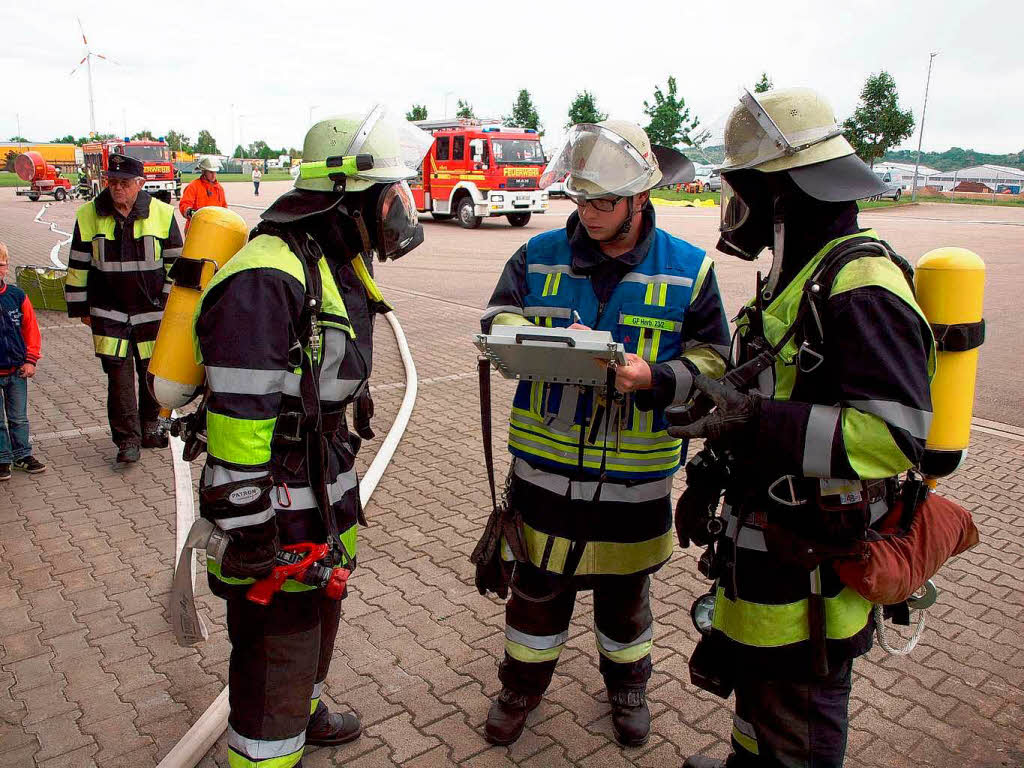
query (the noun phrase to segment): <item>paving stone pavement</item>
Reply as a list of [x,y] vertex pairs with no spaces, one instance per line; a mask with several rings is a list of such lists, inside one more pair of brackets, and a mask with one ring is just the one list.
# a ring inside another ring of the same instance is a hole
[[[305,766],[678,766],[690,752],[725,755],[731,722],[728,704],[690,685],[686,662],[695,642],[688,607],[705,590],[692,550],[678,551],[654,580],[655,672],[649,689],[654,733],[645,748],[623,751],[613,741],[592,632],[591,599],[582,597],[552,687],[519,741],[510,748],[490,748],[480,734],[490,698],[499,688],[495,669],[503,647],[504,605],[476,594],[468,558],[486,516],[489,499],[481,458],[473,348],[469,343],[479,310],[399,289],[392,294],[420,376],[420,394],[408,431],[367,510],[370,526],[361,532],[360,567],[354,576],[327,685],[327,699],[361,714],[366,733],[357,742],[337,749],[309,750]],[[176,743],[226,683],[227,642],[222,603],[201,582],[198,599],[212,636],[197,648],[178,648],[166,618],[174,545],[173,479],[166,451],[148,451],[134,468],[113,467],[113,447],[104,424],[104,381],[84,328],[55,313],[42,312],[45,360],[30,390],[30,417],[38,454],[50,471],[0,484],[0,766],[153,766]],[[978,547],[948,564],[935,580],[942,591],[921,643],[909,658],[889,658],[878,647],[856,663],[848,766],[1024,766],[1024,558],[1022,536],[1024,442],[976,432],[965,466],[941,488],[973,511],[983,539]],[[36,213],[0,196],[0,237],[9,243],[14,264],[45,261],[55,237],[31,220]],[[374,374],[378,435],[389,427],[403,394],[403,371],[388,325],[378,324]],[[494,399],[499,414],[513,392],[510,383],[496,380]],[[199,765],[226,766],[223,738]],[[71,223],[71,204],[51,207],[51,220]],[[380,442],[368,443],[359,460],[364,468]],[[496,446],[505,433],[496,417]],[[499,450],[499,474],[508,466]]]

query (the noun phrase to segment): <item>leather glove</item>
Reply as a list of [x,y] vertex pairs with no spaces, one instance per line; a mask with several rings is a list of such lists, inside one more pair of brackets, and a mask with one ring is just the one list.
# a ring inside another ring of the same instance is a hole
[[264,523],[229,532],[229,543],[221,559],[221,574],[234,578],[250,578],[261,579],[269,576],[275,567],[279,544],[276,519],[272,519]]
[[374,415],[374,403],[372,398],[368,389],[362,392],[356,399],[353,405],[353,419],[355,432],[363,439],[370,440],[374,438],[375,434],[371,426],[371,420]]
[[186,219],[190,219],[194,214],[196,209],[190,208],[186,210],[185,215]]
[[[505,505],[491,513],[482,536],[470,557],[471,562],[476,566],[475,575],[475,583],[479,593],[484,596],[490,591],[502,599],[507,598],[515,562],[525,562],[528,558],[527,550],[522,531],[522,519],[517,511]],[[508,545],[514,559],[510,563],[502,557],[502,542]]]
[[671,426],[667,430],[671,436],[681,438],[703,438],[715,442],[723,442],[731,446],[741,445],[746,438],[750,438],[760,419],[762,399],[760,395],[742,393],[729,385],[701,374],[694,378],[694,392],[699,391],[709,396],[716,406],[709,414],[687,425]]
[[678,540],[682,548],[688,548],[691,541],[698,546],[706,546],[712,542],[714,537],[709,529],[709,524],[715,518],[721,496],[728,481],[729,472],[727,464],[718,458],[708,445],[686,463],[686,487],[676,504],[674,521]]

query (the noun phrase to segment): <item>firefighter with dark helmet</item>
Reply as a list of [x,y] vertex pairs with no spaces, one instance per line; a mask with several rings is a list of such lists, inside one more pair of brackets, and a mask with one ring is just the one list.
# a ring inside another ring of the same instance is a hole
[[[481,321],[485,333],[494,325],[533,325],[607,331],[626,348],[626,364],[614,369],[614,388],[619,394],[608,399],[603,388],[526,381],[519,384],[511,408],[508,447],[513,456],[505,508],[522,518],[522,544],[511,578],[511,595],[506,610],[505,654],[498,673],[503,686],[488,712],[484,735],[494,744],[516,741],[549,683],[567,638],[578,591],[593,590],[595,639],[612,712],[612,729],[620,745],[637,746],[647,742],[651,726],[645,688],[652,672],[653,620],[649,594],[651,577],[672,555],[670,491],[687,444],[666,434],[665,408],[689,400],[695,376],[722,374],[728,347],[727,322],[711,259],[702,250],[657,228],[649,191],[693,179],[693,164],[677,150],[652,145],[644,129],[627,121],[574,125],[542,176],[542,185],[566,177],[566,193],[577,207],[563,228],[532,237],[507,263]],[[478,562],[478,588],[503,593],[509,584],[490,580],[487,564]]]
[[207,378],[206,416],[208,455],[200,486],[200,512],[228,536],[229,543],[218,558],[208,557],[210,589],[227,601],[227,627],[231,643],[228,763],[233,768],[289,768],[300,763],[305,744],[332,745],[356,739],[362,730],[357,715],[330,713],[321,698],[340,618],[341,602],[291,579],[266,607],[246,599],[248,585],[270,574],[281,546],[307,542],[328,544],[327,566],[356,568],[357,526],[362,517],[354,458],[362,435],[371,436],[365,410],[357,407],[354,426],[345,418],[348,404],[364,402],[372,361],[371,316],[389,309],[374,282],[366,261],[396,259],[421,244],[423,237],[408,184],[432,139],[404,120],[391,120],[379,106],[368,113],[321,120],[308,130],[296,186],[267,209],[247,244],[212,278],[201,298],[195,321],[197,347]]
[[[872,230],[859,227],[857,200],[882,193],[884,187],[844,138],[827,101],[812,89],[795,88],[743,95],[725,123],[720,251],[751,261],[767,248],[774,254],[771,267],[740,314],[730,373],[721,382],[700,375],[694,385],[710,406],[703,413],[671,415],[670,435],[707,440],[699,462],[725,466],[707,504],[680,504],[676,515],[681,542],[714,543],[714,559],[702,569],[715,580],[711,593],[695,605],[694,620],[703,635],[689,662],[694,681],[722,696],[736,690],[731,756],[725,761],[694,755],[684,763],[690,768],[796,765],[841,766],[846,746],[852,661],[871,647],[874,623],[871,603],[838,580],[829,559],[844,554],[895,502],[896,477],[921,461],[932,413],[929,386],[935,359],[932,332],[914,297],[909,266]],[[725,494],[720,518],[714,515],[721,487]]]

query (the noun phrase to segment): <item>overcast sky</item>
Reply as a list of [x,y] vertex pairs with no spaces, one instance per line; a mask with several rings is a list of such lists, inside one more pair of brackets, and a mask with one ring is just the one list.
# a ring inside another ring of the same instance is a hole
[[[839,4],[815,0],[704,2],[637,0],[614,2],[459,3],[248,0],[244,3],[197,2],[149,3],[49,1],[43,5],[0,0],[5,37],[0,62],[7,84],[0,110],[0,138],[6,140],[19,130],[32,141],[89,132],[86,70],[68,75],[85,53],[75,18],[80,14],[91,49],[119,61],[120,67],[98,60],[93,65],[97,130],[120,134],[147,128],[159,136],[172,127],[195,139],[200,129],[210,129],[224,153],[260,137],[273,146],[300,146],[312,112],[314,120],[345,111],[362,111],[378,100],[404,111],[414,102],[425,103],[432,118],[454,113],[457,98],[467,99],[481,117],[507,113],[519,88],[528,88],[548,129],[560,133],[570,101],[582,88],[594,91],[600,108],[615,117],[643,121],[643,102],[672,73],[693,112],[709,125],[729,111],[741,86],[751,87],[764,69],[778,87],[806,84],[829,96],[841,121],[852,112],[866,76],[884,69],[895,77],[903,105],[920,118],[929,53],[936,50],[923,149],[939,151],[955,146],[999,153],[1024,150],[1024,4],[1018,0],[863,0]],[[916,148],[917,131],[903,146]]]

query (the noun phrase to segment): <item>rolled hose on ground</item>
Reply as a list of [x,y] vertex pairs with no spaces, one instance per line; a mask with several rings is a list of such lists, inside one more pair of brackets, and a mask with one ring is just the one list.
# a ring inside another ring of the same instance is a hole
[[[359,487],[361,503],[365,506],[376,488],[402,437],[410,419],[417,396],[418,380],[415,365],[403,330],[394,312],[388,312],[385,316],[393,331],[402,360],[406,378],[405,392],[396,418],[373,460],[361,479]],[[229,711],[228,690],[226,686],[192,727],[159,763],[157,768],[194,768],[226,729]],[[171,448],[174,465],[177,515],[176,526],[176,549],[174,563],[178,558],[186,536],[194,520],[194,505],[190,472],[182,457],[179,438],[172,438]],[[187,486],[183,478],[188,478]]]

